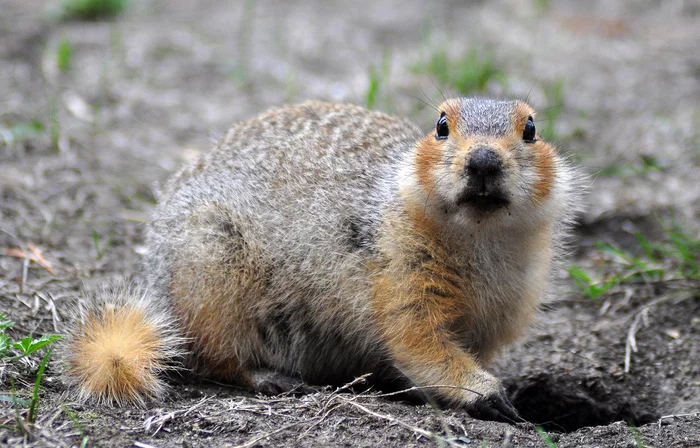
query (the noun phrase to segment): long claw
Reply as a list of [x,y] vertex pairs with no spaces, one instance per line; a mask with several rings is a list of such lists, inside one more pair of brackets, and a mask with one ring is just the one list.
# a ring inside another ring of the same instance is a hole
[[485,420],[498,421],[512,424],[526,422],[523,418],[519,416],[516,410],[509,401],[504,392],[502,390],[490,395],[484,396],[477,400],[468,410],[469,414],[473,417]]

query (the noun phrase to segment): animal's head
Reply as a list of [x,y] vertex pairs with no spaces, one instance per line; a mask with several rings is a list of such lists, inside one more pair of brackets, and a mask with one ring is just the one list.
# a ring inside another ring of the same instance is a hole
[[401,186],[402,194],[416,207],[420,207],[432,214],[439,214],[451,221],[468,225],[490,222],[501,224],[531,222],[535,225],[543,218],[551,217],[566,206],[572,174],[553,146],[540,138],[535,125],[535,111],[526,103],[519,101],[504,101],[479,98],[459,98],[447,100],[439,106],[436,129],[419,141],[410,168],[412,175]]
[[505,101],[477,98],[449,99],[440,105],[435,130],[418,142],[412,167],[414,184],[408,188],[401,186],[405,197],[407,190],[418,207],[422,200],[424,209],[467,223],[483,223],[487,221],[507,222],[518,219],[530,219],[534,222],[539,215],[545,214],[563,193],[559,189],[566,170],[554,147],[541,139],[537,132],[534,120],[535,112],[528,104],[518,101]]

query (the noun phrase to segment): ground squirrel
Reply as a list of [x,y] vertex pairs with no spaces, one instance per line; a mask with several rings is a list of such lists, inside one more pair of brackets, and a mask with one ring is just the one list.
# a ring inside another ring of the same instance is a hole
[[533,109],[523,102],[470,98],[448,99],[437,108],[437,127],[426,135],[412,123],[355,106],[312,102],[272,110],[231,128],[212,151],[174,176],[164,187],[147,234],[148,251],[143,266],[149,283],[139,290],[132,288],[98,294],[82,308],[80,323],[67,340],[67,377],[83,397],[112,402],[137,402],[162,395],[164,384],[160,374],[181,351],[183,365],[199,374],[274,395],[302,381],[313,385],[340,384],[369,371],[379,378],[428,387],[430,398],[484,419],[519,421],[498,380],[484,369],[501,347],[517,338],[531,320],[548,287],[549,278],[578,204],[576,174],[556,151],[536,134]]

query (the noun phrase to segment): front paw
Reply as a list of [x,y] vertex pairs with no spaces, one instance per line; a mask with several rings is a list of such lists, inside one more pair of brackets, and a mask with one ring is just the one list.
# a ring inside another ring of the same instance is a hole
[[499,421],[509,423],[517,423],[526,422],[523,418],[519,416],[516,409],[514,408],[505,394],[505,391],[501,388],[500,390],[486,395],[482,395],[467,407],[467,411],[470,416],[483,420]]
[[486,372],[482,371],[474,375],[471,381],[472,385],[467,387],[475,392],[471,393],[477,396],[469,401],[465,407],[470,416],[480,419],[510,423],[520,423],[525,421],[511,404],[499,380]]

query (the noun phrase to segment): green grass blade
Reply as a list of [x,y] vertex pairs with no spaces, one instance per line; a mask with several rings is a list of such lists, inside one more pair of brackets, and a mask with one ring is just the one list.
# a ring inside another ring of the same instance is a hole
[[376,103],[377,95],[379,87],[379,78],[377,72],[377,70],[371,66],[369,76],[369,84],[366,96],[366,104],[368,109],[373,109]]
[[654,250],[650,242],[639,232],[635,232],[635,236],[638,242],[646,255],[651,261],[656,262],[656,258],[655,255]]
[[64,73],[70,71],[72,64],[72,46],[67,40],[63,39],[58,43],[57,54],[57,66],[59,70]]
[[547,446],[549,448],[557,448],[557,447],[556,443],[552,440],[548,433],[541,427],[539,426],[535,426],[537,432],[540,436]]
[[38,370],[31,401],[28,414],[27,419],[30,423],[35,423],[39,404],[39,392],[41,380],[43,376],[46,366],[48,362],[53,348],[49,348],[40,365]]
[[14,326],[14,322],[10,320],[2,320],[6,317],[4,313],[0,313],[0,330],[4,330],[10,328]]

